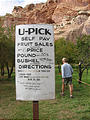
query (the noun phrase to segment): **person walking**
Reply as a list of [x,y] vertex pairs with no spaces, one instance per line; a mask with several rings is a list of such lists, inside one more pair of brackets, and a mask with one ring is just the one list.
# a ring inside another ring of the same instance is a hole
[[63,96],[64,95],[64,91],[65,85],[69,84],[70,94],[70,98],[73,98],[72,91],[73,93],[73,89],[72,78],[73,70],[70,64],[69,65],[66,58],[64,58],[62,59],[63,65],[61,65],[62,81],[62,91],[61,95]]

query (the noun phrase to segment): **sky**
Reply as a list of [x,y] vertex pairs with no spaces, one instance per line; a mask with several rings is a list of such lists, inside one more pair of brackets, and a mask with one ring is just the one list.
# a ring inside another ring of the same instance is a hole
[[3,16],[7,13],[12,13],[12,11],[15,5],[16,6],[20,6],[24,7],[28,4],[35,3],[45,2],[48,0],[0,0],[0,16]]

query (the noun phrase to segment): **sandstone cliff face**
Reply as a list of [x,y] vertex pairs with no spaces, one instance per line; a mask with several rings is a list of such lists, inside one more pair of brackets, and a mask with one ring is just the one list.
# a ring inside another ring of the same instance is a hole
[[55,26],[55,40],[57,40],[61,37],[63,37],[68,40],[75,42],[77,38],[83,35],[83,34],[88,35],[90,35],[90,14],[89,13],[90,11],[81,11],[81,15],[80,12],[79,12],[77,16],[68,21],[67,22],[67,18],[65,18],[62,20],[62,24],[58,25]]
[[12,15],[5,16],[4,26],[7,26],[7,23],[9,27],[11,24],[17,24],[15,25],[20,24],[27,24],[42,23],[46,23],[51,24],[49,23],[54,23],[54,21],[52,19],[52,14],[53,14],[55,9],[57,5],[56,2],[54,5],[53,2],[48,4],[47,3],[45,4],[41,3],[43,4],[35,4],[37,5],[32,4],[28,5],[24,8],[20,7],[21,6],[17,7],[14,7],[13,12],[12,10]]
[[90,16],[85,23],[84,26],[82,33],[88,35],[90,35]]
[[58,4],[55,10],[54,11],[53,16],[52,14],[52,18],[56,24],[58,23],[59,25],[62,21],[63,17],[68,17],[69,19],[73,17],[73,16],[77,16],[78,13],[77,10],[73,9],[70,5],[62,4]]
[[56,4],[51,3],[49,4],[43,5],[41,9],[37,9],[31,12],[33,13],[29,14],[28,21],[28,23],[46,23],[51,24],[49,23],[54,23],[54,21],[52,19],[52,14],[53,14],[56,7]]
[[90,4],[90,0],[47,0],[48,3],[53,1],[54,2],[58,3],[62,3],[62,2],[67,4],[78,5],[85,5]]
[[15,6],[12,12],[12,14],[7,14],[5,17],[4,21],[4,25],[3,26],[5,27],[13,25],[24,24],[37,24],[42,23],[49,24],[53,24],[55,29],[54,31],[55,33],[55,40],[59,39],[60,37],[64,37],[68,40],[70,40],[75,41],[77,37],[82,35],[83,34],[87,34],[87,36],[90,32],[90,21],[89,23],[90,17],[90,0],[48,0],[46,3],[34,4],[27,5],[25,8],[23,8],[19,6]]

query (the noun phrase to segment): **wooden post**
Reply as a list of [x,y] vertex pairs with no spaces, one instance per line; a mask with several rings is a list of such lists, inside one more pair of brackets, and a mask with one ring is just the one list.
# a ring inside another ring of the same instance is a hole
[[39,120],[39,102],[37,101],[33,101],[33,120]]
[[81,83],[82,73],[81,67],[81,63],[79,63],[79,85]]

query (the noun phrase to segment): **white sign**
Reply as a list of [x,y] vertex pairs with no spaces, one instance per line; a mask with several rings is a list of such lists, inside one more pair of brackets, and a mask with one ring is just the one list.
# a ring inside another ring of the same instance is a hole
[[16,28],[16,52],[15,56],[16,78],[16,99],[19,100],[29,100],[34,101],[39,100],[54,99],[55,97],[55,81],[54,56],[54,38],[53,25],[41,24],[33,24],[29,25],[17,25]]

